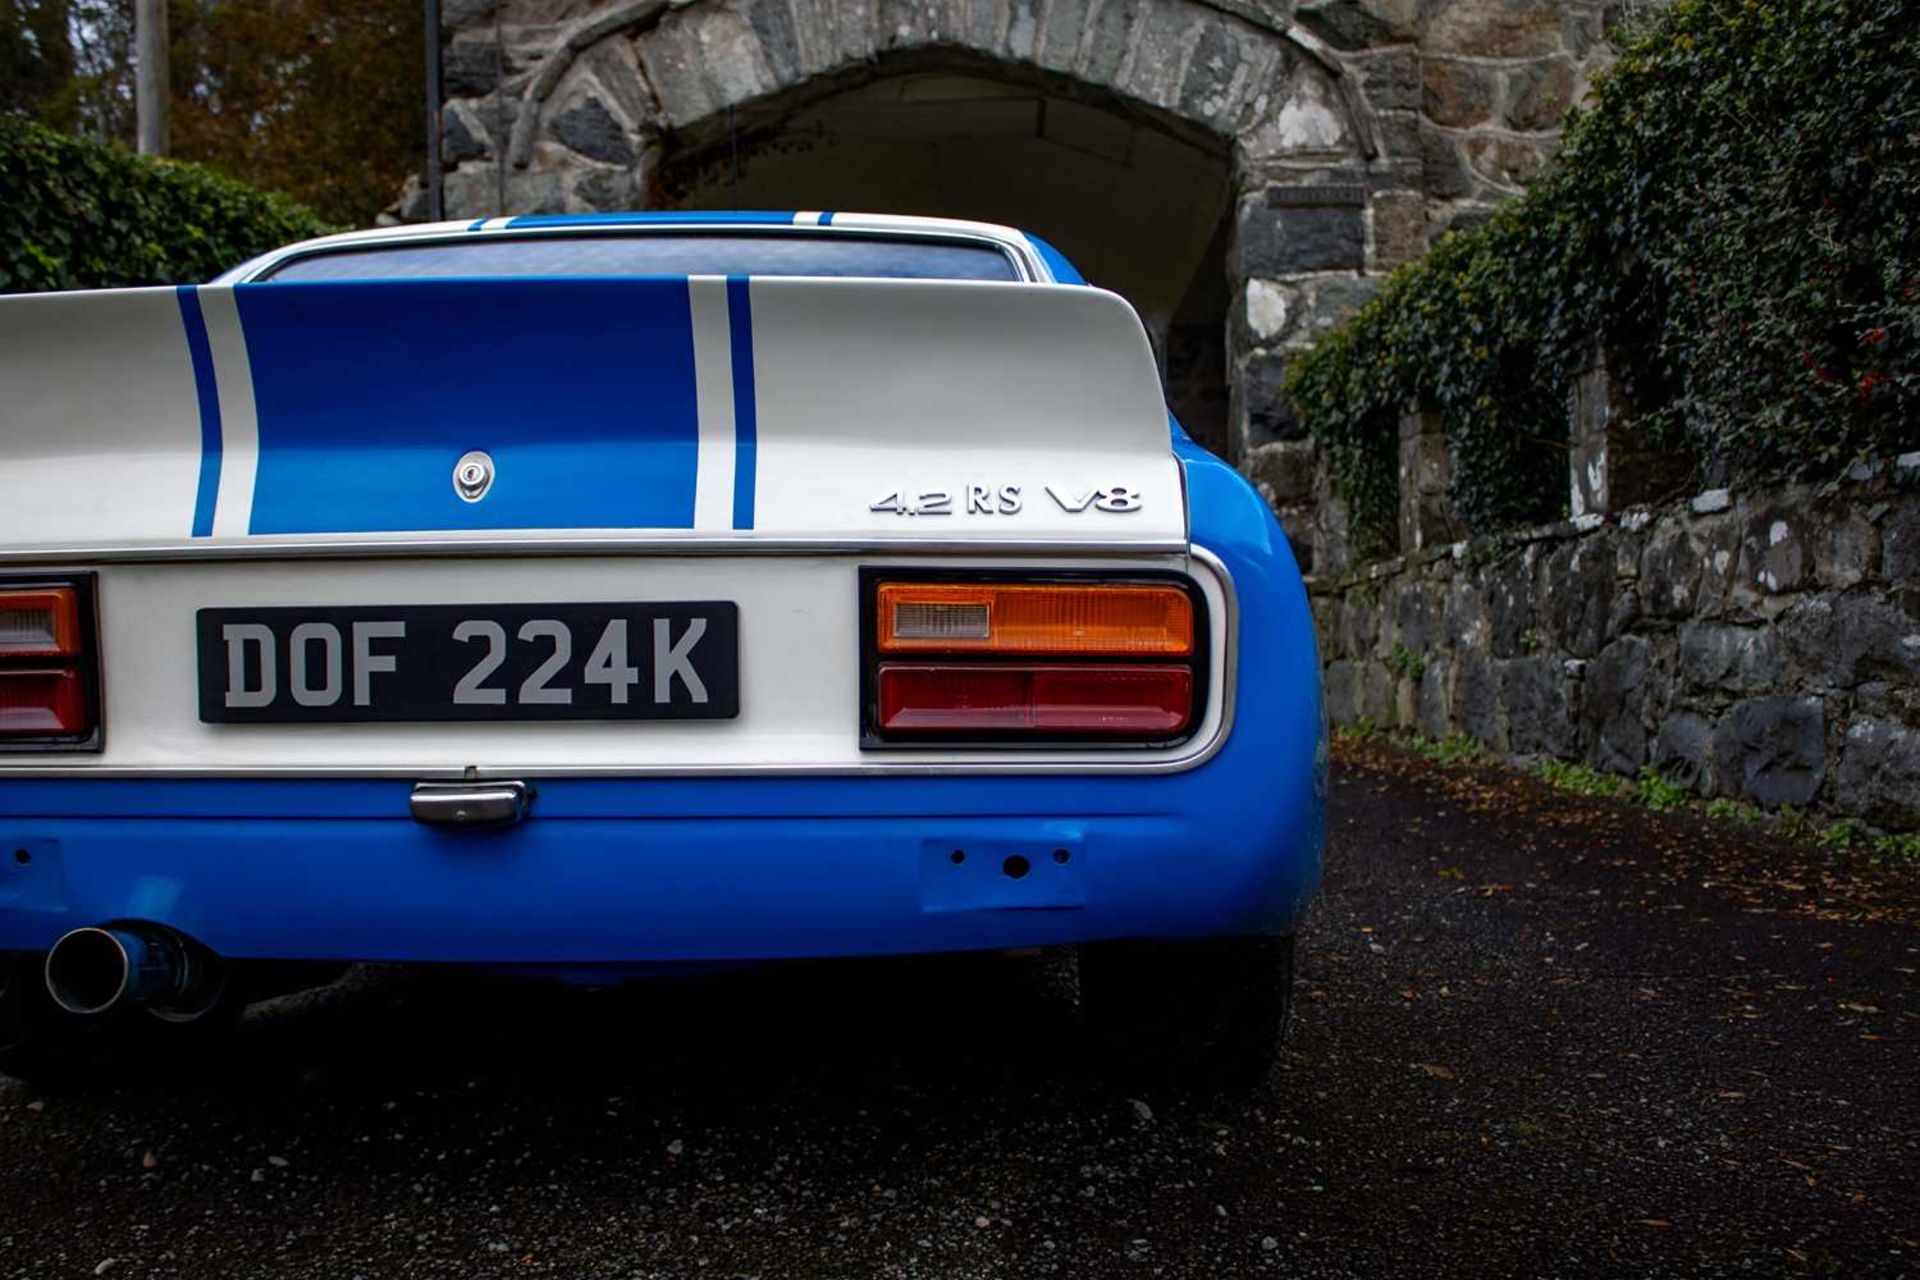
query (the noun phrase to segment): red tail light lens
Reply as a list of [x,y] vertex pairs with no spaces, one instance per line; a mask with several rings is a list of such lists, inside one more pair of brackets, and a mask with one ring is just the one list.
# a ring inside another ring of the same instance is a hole
[[0,735],[20,735],[67,737],[82,734],[88,729],[86,690],[79,673],[72,670],[0,670]]
[[0,581],[0,751],[93,750],[100,746],[96,657],[91,608],[93,597],[91,576]]
[[1192,711],[1193,676],[1187,668],[1170,666],[972,666],[887,664],[879,669],[879,728],[884,732],[986,733],[1012,731],[1082,735],[1119,735],[1158,738],[1176,736],[1188,726]]

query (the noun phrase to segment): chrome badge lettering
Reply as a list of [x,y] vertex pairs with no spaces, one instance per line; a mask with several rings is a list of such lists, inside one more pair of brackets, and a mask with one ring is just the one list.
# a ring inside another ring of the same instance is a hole
[[[1046,485],[1046,492],[1063,512],[1076,515],[1090,511],[1124,513],[1141,510],[1144,501],[1141,492],[1123,484],[1078,490]],[[954,515],[956,498],[954,491],[896,489],[870,504],[869,510],[903,516]],[[958,491],[967,515],[1010,516],[1021,514],[1026,504],[1021,486],[968,483]]]
[[1080,492],[1064,492],[1049,484],[1047,491],[1061,509],[1071,514],[1079,514],[1091,508],[1105,512],[1122,513],[1141,510],[1142,498],[1138,491],[1123,485],[1096,488]]

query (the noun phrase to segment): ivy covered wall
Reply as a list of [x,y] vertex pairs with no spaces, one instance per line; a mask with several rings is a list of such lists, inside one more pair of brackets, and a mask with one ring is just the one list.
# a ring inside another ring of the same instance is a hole
[[1321,447],[1349,516],[1353,549],[1363,558],[1395,549],[1401,418],[1416,411],[1434,415],[1448,444],[1453,508],[1468,532],[1483,533],[1550,518],[1567,510],[1567,407],[1578,374],[1602,360],[1632,431],[1685,464],[1671,471],[1677,494],[1712,484],[1837,479],[1853,464],[1920,446],[1920,67],[1920,10],[1912,0],[1678,0],[1630,42],[1571,123],[1551,174],[1477,228],[1446,237],[1289,367],[1287,385],[1295,411]]

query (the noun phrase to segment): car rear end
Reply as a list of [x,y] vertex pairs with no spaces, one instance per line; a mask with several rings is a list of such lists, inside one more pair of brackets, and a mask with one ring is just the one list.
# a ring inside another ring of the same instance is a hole
[[[1228,468],[1170,436],[1147,340],[1129,307],[1109,293],[1054,283],[1009,240],[1004,280],[709,272],[368,278],[309,254],[321,274],[189,289],[19,298],[2,301],[8,500],[0,514],[0,854],[0,945],[21,973],[53,972],[56,1028],[143,1012],[187,1024],[215,1005],[211,986],[254,962],[407,961],[541,969],[596,979],[685,964],[1095,943],[1134,994],[1182,961],[1139,964],[1148,943],[1275,957],[1317,881],[1326,769],[1310,623],[1297,574],[1266,508]],[[684,253],[805,254],[761,227],[750,245],[709,227]],[[956,247],[968,236],[853,229],[832,244]],[[550,255],[563,233],[534,224],[519,233]]]

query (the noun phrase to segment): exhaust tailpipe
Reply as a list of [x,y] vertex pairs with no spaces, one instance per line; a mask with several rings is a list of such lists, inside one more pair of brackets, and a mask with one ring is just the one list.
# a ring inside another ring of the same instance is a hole
[[124,1003],[171,1005],[184,999],[198,983],[198,966],[191,945],[180,935],[156,925],[125,922],[106,926],[82,927],[61,937],[46,956],[45,979],[50,996],[60,1008],[79,1017],[103,1014]]

